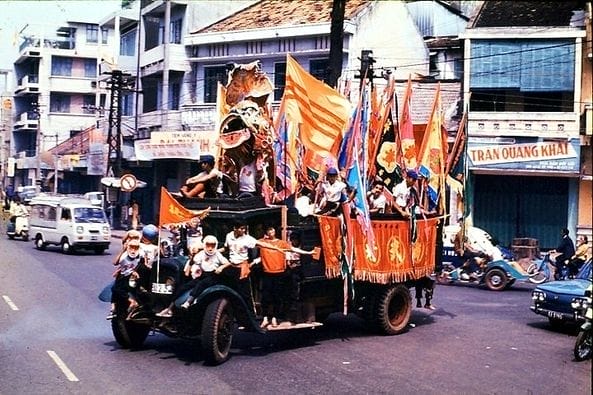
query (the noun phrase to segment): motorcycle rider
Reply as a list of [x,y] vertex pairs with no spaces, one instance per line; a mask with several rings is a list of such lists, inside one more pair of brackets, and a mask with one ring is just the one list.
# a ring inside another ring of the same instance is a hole
[[574,244],[572,240],[569,235],[569,231],[566,227],[561,230],[561,240],[557,248],[551,251],[553,253],[559,253],[560,255],[556,256],[554,261],[555,271],[554,277],[557,280],[561,279],[562,268],[569,263],[569,259],[575,254],[575,249]]
[[20,197],[16,196],[13,202],[10,207],[10,221],[15,224],[15,233],[20,234],[22,230],[23,223],[22,219],[20,222],[17,218],[26,218],[29,214],[27,208],[21,203]]
[[455,236],[454,241],[454,251],[461,259],[463,263],[461,267],[461,273],[460,277],[462,280],[477,279],[477,273],[480,269],[480,266],[476,263],[476,258],[488,258],[487,254],[474,248],[469,241],[465,233],[465,228],[462,216],[459,220],[460,230]]

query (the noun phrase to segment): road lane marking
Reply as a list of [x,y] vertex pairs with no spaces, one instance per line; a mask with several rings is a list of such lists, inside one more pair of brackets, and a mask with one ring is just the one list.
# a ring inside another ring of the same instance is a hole
[[12,302],[12,300],[6,295],[4,295],[2,296],[4,300],[12,310],[17,311],[20,309]]
[[69,381],[79,381],[79,380],[73,373],[60,358],[54,351],[50,350],[47,351],[48,354],[62,371]]

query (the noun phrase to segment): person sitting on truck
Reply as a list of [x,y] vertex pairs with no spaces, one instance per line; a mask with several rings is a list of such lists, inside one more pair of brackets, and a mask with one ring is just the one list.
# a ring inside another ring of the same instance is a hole
[[264,172],[262,167],[256,158],[251,162],[246,164],[239,169],[238,184],[238,198],[240,199],[254,196],[261,191],[261,185],[264,180]]
[[115,304],[117,300],[127,299],[129,303],[129,311],[138,306],[138,302],[135,293],[135,287],[138,277],[137,268],[144,262],[144,258],[140,252],[140,241],[131,239],[127,242],[125,251],[121,253],[117,262],[114,262],[116,269],[113,274],[115,281],[112,287],[111,306],[110,314],[106,318],[111,319],[116,316],[116,306]]
[[215,161],[214,156],[210,155],[205,155],[200,158],[199,166],[203,170],[195,176],[188,178],[185,183],[180,189],[180,193],[187,198],[216,198],[222,191],[222,173],[214,167]]
[[408,170],[404,179],[393,188],[393,193],[394,203],[393,205],[394,213],[404,219],[409,219],[412,213],[411,211],[413,206],[419,204],[416,201],[417,193],[414,187],[418,178],[418,173],[414,170]]
[[383,192],[385,186],[382,180],[377,180],[373,182],[372,189],[367,194],[367,198],[369,209],[369,214],[383,214],[386,210],[387,200]]
[[218,282],[219,268],[229,262],[217,249],[218,241],[214,236],[210,235],[204,237],[204,243],[195,241],[190,246],[190,256],[186,263],[184,270],[185,276],[191,277],[191,280],[184,283],[180,286],[176,288],[172,295],[171,304],[156,315],[165,318],[173,316],[173,309],[176,299],[185,293],[186,291],[191,290],[189,298],[180,306],[185,309],[189,308],[202,291]]
[[342,202],[350,202],[354,198],[355,190],[348,191],[348,185],[339,179],[339,174],[337,169],[333,167],[330,167],[327,172],[325,181],[319,183],[317,190],[316,202],[318,202],[317,206],[315,210],[315,214],[320,215],[338,215],[340,211],[339,209]]

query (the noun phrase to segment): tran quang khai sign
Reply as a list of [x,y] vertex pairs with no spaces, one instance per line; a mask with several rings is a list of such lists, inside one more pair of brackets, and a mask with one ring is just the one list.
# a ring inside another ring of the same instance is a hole
[[469,161],[470,169],[506,169],[551,172],[557,172],[578,173],[580,161],[580,145],[578,139],[568,139],[548,140],[529,138],[518,138],[478,139],[470,139],[467,151],[467,157]]

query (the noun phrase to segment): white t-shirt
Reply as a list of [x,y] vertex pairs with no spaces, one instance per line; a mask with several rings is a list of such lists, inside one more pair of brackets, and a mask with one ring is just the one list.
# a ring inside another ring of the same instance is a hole
[[159,250],[158,246],[141,242],[140,245],[140,251],[142,256],[144,256],[145,260],[145,264],[148,268],[152,268],[153,263],[155,262],[159,252]]
[[378,213],[383,213],[385,212],[386,204],[386,198],[382,192],[378,197],[376,197],[372,194],[369,195],[368,200],[369,205],[369,209],[378,209]]
[[127,276],[131,274],[136,268],[139,264],[141,260],[142,255],[138,254],[136,258],[130,258],[127,253],[128,252],[123,252],[119,260],[118,265],[120,272],[121,276]]
[[229,249],[229,260],[232,264],[237,265],[247,260],[248,260],[248,248],[255,248],[257,240],[251,236],[246,234],[240,237],[236,238],[232,231],[227,234],[225,242],[225,247]]
[[396,204],[401,208],[407,208],[410,195],[410,189],[407,185],[406,180],[404,180],[399,183],[394,187],[393,192],[394,199]]
[[200,270],[204,272],[213,272],[219,267],[228,262],[228,261],[221,253],[217,251],[211,256],[207,255],[204,249],[195,255],[193,259],[193,263],[191,267],[192,279],[197,277],[196,273],[199,273]]
[[322,185],[322,190],[325,198],[327,202],[339,203],[341,199],[342,193],[345,193],[347,185],[343,181],[336,180],[332,185],[326,180]]
[[239,178],[239,192],[252,192],[250,193],[256,192],[256,183],[257,171],[255,162],[253,162],[243,166],[240,171]]

